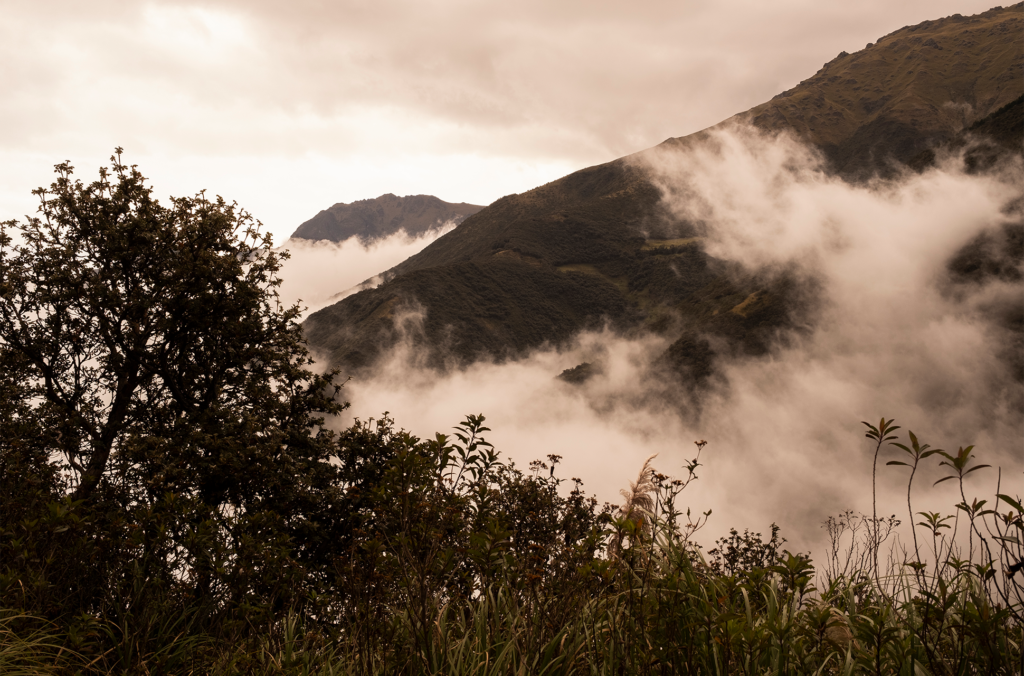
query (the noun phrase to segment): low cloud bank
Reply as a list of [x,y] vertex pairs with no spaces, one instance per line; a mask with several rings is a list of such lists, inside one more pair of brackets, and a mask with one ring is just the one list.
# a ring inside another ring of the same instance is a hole
[[[758,270],[792,269],[820,284],[825,303],[813,321],[813,330],[767,358],[726,364],[723,375],[727,386],[712,394],[704,420],[707,437],[726,445],[727,482],[720,485],[726,499],[735,494],[751,516],[760,511],[809,533],[824,515],[848,508],[870,511],[870,449],[867,440],[858,441],[861,419],[876,423],[885,414],[913,431],[927,442],[954,452],[961,445],[975,444],[982,462],[1004,467],[1003,488],[1021,486],[1024,393],[1006,358],[1020,343],[1011,326],[1024,311],[1024,284],[993,277],[960,284],[949,275],[948,262],[958,251],[984,233],[997,237],[1006,225],[1020,224],[1021,165],[1014,161],[990,177],[965,175],[956,156],[947,157],[938,168],[897,181],[854,186],[827,175],[818,156],[787,136],[768,138],[746,128],[715,132],[705,142],[685,152],[654,154],[649,164],[674,215],[703,228],[709,253]],[[906,520],[904,471],[880,468],[881,511]],[[950,511],[959,497],[951,488],[919,491],[917,508]],[[972,477],[967,488],[993,500],[995,471]],[[940,476],[934,458],[916,484],[923,489]],[[895,449],[887,448],[881,462],[895,457]]]
[[[1024,463],[1024,387],[1007,366],[1006,355],[1014,349],[1013,317],[1024,308],[1024,288],[1018,274],[957,283],[948,272],[948,260],[982,233],[998,233],[1008,223],[1019,222],[1021,165],[1013,162],[996,175],[974,176],[962,172],[954,156],[933,170],[891,182],[852,186],[826,174],[817,155],[786,136],[766,138],[750,130],[734,129],[712,133],[702,144],[673,152],[648,153],[645,162],[663,191],[668,212],[703,229],[710,254],[742,263],[748,270],[797,272],[820,288],[822,302],[807,328],[767,356],[725,362],[698,412],[691,410],[647,372],[652,360],[667,347],[661,338],[625,339],[608,331],[587,333],[562,350],[542,349],[513,364],[479,364],[446,374],[414,368],[418,358],[407,345],[399,347],[372,378],[350,381],[345,388],[351,415],[369,419],[389,411],[400,425],[421,436],[448,430],[467,413],[485,413],[496,448],[520,466],[554,452],[562,456],[561,477],[579,477],[600,499],[614,502],[649,454],[660,454],[653,464],[663,473],[681,476],[697,439],[708,439],[698,480],[682,497],[683,506],[714,513],[702,536],[706,545],[733,526],[766,532],[775,520],[794,548],[819,550],[824,534],[819,525],[827,516],[848,509],[871,512],[871,446],[859,421],[891,417],[931,445],[951,450],[973,443],[980,462],[1003,467],[1003,491],[1019,490]],[[942,475],[933,457],[915,479],[915,509],[951,512],[959,499],[952,482],[929,488]],[[879,460],[879,513],[906,520],[906,471],[883,466],[897,451],[887,447]],[[600,364],[601,372],[576,387],[555,378],[562,370],[585,361]],[[993,468],[970,475],[968,493],[992,499],[997,474]]]
[[[560,350],[538,350],[525,359],[505,364],[480,363],[443,375],[431,370],[409,368],[418,358],[406,344],[393,352],[371,379],[352,379],[345,387],[345,396],[352,401],[351,415],[365,419],[389,411],[400,425],[423,437],[436,431],[447,432],[467,414],[483,412],[492,431],[487,436],[505,458],[524,468],[529,462],[552,453],[564,456],[559,476],[583,478],[588,488],[609,501],[637,472],[644,459],[653,452],[662,452],[671,463],[684,445],[685,429],[667,401],[664,406],[651,405],[646,396],[645,374],[648,363],[668,345],[657,337],[629,340],[607,331],[581,334],[574,344]],[[601,365],[599,373],[577,387],[556,378],[560,372],[585,361]]]
[[287,239],[278,250],[288,252],[290,257],[283,265],[280,274],[282,281],[279,292],[283,304],[287,306],[297,302],[306,309],[303,316],[336,302],[358,290],[364,282],[373,282],[378,275],[417,253],[429,244],[455,227],[454,223],[445,223],[419,237],[411,237],[404,230],[365,246],[355,236],[338,243],[324,240]]

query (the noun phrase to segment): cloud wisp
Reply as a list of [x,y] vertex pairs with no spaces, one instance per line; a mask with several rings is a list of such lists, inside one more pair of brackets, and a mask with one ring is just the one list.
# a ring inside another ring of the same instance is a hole
[[283,264],[279,275],[283,281],[278,291],[282,302],[286,307],[298,302],[304,309],[304,315],[336,302],[362,288],[364,283],[373,284],[378,275],[417,253],[429,244],[455,227],[453,223],[444,223],[418,237],[409,236],[404,230],[364,246],[356,236],[340,242],[287,239],[277,251],[288,251],[289,257]]

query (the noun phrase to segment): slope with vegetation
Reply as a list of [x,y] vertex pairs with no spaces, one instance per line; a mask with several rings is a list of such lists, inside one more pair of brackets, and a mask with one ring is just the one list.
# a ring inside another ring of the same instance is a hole
[[964,128],[988,116],[1020,95],[1024,74],[1024,48],[1019,37],[1024,33],[1024,7],[1020,3],[1007,8],[996,8],[970,18],[957,15],[902,28],[851,55],[844,52],[823,66],[814,76],[738,117],[768,131],[790,129],[822,150],[838,173],[857,178],[891,170],[890,161],[904,162],[923,151],[949,141]]
[[[621,331],[656,331],[670,340],[663,362],[692,382],[711,374],[716,353],[764,354],[785,328],[807,325],[815,306],[815,289],[784,275],[761,276],[705,254],[697,225],[671,216],[661,204],[661,193],[642,168],[648,154],[700,142],[704,133],[665,142],[656,149],[580,171],[525,193],[503,197],[383,276],[388,281],[311,315],[304,325],[312,347],[349,373],[370,366],[391,346],[403,339],[423,348],[433,366],[463,365],[476,360],[514,358],[545,343],[558,345],[584,329],[609,324]],[[813,77],[769,102],[736,117],[770,133],[790,131],[822,151],[834,171],[853,181],[874,173],[890,175],[901,162],[923,167],[934,160],[934,153],[974,137],[996,134],[986,165],[1005,154],[1021,152],[1022,126],[1006,123],[1007,116],[1020,116],[1024,58],[1020,38],[1024,6],[1020,4],[971,17],[952,17],[905,28],[852,55],[840,55]]]
[[[336,364],[352,369],[371,365],[385,349],[404,337],[425,349],[433,366],[462,365],[481,358],[514,358],[546,342],[561,343],[585,328],[599,328],[606,322],[623,331],[648,329],[678,335],[689,325],[732,338],[740,351],[763,352],[767,336],[789,320],[780,300],[789,293],[784,279],[771,288],[727,263],[709,258],[696,240],[675,244],[685,223],[666,229],[658,192],[639,168],[622,161],[581,171],[523,195],[504,197],[384,276],[388,281],[311,315],[303,324],[312,346]],[[689,332],[683,341],[700,344],[704,352],[677,363],[678,368],[704,370],[709,346]],[[730,312],[760,290],[741,312]],[[410,315],[422,319],[416,322],[395,322]]]

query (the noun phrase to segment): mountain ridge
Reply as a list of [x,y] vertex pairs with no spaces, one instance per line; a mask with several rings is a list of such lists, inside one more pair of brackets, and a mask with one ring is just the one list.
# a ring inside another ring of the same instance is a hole
[[[1024,80],[1024,63],[1020,36],[1024,34],[1024,6],[1018,4],[1008,8],[995,8],[967,18],[958,14],[897,29],[854,54],[840,53],[806,81],[735,117],[762,129],[774,130],[784,126],[823,150],[836,172],[851,177],[862,177],[885,167],[890,156],[905,161],[929,147],[948,141],[957,133],[1016,98]],[[952,58],[938,59],[928,52],[947,52]]]
[[414,238],[449,223],[458,224],[485,207],[466,203],[449,203],[430,195],[413,195],[401,197],[388,193],[375,198],[336,204],[301,224],[292,235],[293,239],[342,241],[357,236],[365,246],[402,230]]
[[[310,344],[331,363],[355,371],[369,366],[390,346],[403,339],[427,351],[426,363],[439,368],[464,365],[479,359],[510,359],[542,345],[562,343],[583,329],[607,324],[620,331],[655,331],[671,339],[664,361],[677,373],[697,380],[708,376],[717,353],[762,354],[788,329],[799,326],[814,303],[813,293],[785,275],[768,278],[706,254],[694,225],[665,212],[660,191],[641,166],[654,153],[703,141],[714,128],[747,122],[767,133],[787,132],[811,142],[826,159],[832,172],[851,182],[892,175],[912,161],[962,138],[965,128],[1024,95],[1024,79],[1012,77],[1023,69],[1024,54],[1014,37],[1022,26],[1022,3],[971,17],[951,17],[900,29],[852,55],[842,54],[805,81],[776,98],[690,136],[669,139],[651,149],[581,170],[521,194],[504,196],[384,275],[385,282],[311,315],[305,325]],[[851,103],[856,84],[843,75],[859,70],[872,72],[886,88],[857,111]],[[818,132],[818,120],[857,113],[862,125],[838,124],[826,134]],[[935,78],[946,81],[946,100],[937,93]],[[395,328],[395,317],[413,317],[418,320]],[[918,70],[905,78],[908,62]]]

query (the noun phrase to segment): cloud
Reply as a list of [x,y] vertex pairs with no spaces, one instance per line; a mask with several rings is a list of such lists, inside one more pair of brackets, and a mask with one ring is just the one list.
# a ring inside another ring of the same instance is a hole
[[4,64],[5,97],[0,102],[0,167],[17,167],[1,175],[13,198],[0,191],[0,211],[17,215],[34,207],[29,192],[39,184],[21,172],[41,170],[44,181],[51,165],[68,158],[80,167],[103,160],[118,145],[164,190],[181,196],[204,188],[239,200],[283,239],[309,213],[339,201],[351,201],[385,193],[434,194],[447,200],[486,204],[505,194],[524,191],[578,168],[605,161],[708,126],[766,100],[807,77],[842,50],[853,51],[902,26],[957,12],[970,13],[989,9],[983,0],[912,0],[905,2],[813,3],[802,0],[759,3],[748,0],[673,2],[524,2],[511,5],[466,0],[358,2],[203,1],[153,0],[144,3],[7,1],[0,31],[0,63]]
[[307,314],[334,303],[354,292],[365,282],[371,283],[380,274],[420,251],[434,240],[453,229],[455,225],[448,223],[417,237],[411,237],[404,230],[365,246],[355,237],[340,242],[287,239],[278,250],[288,252],[289,258],[284,261],[280,274],[282,283],[278,290],[282,302],[286,307],[298,302]]
[[[525,359],[499,365],[482,362],[445,374],[415,367],[420,358],[407,342],[392,352],[373,377],[355,378],[345,385],[345,396],[352,400],[351,415],[366,419],[390,410],[398,424],[422,436],[449,429],[469,413],[484,413],[492,430],[487,436],[505,457],[524,467],[532,460],[554,453],[564,455],[562,475],[584,478],[589,488],[610,501],[624,484],[620,477],[632,477],[648,454],[661,450],[669,458],[681,447],[680,438],[685,438],[681,421],[668,407],[650,406],[643,376],[651,359],[668,345],[657,337],[629,340],[604,331],[580,334],[574,344],[560,350],[538,350]],[[602,372],[578,387],[555,378],[560,372],[585,361],[600,364]]]
[[[860,421],[892,415],[936,446],[954,450],[960,445],[977,444],[987,463],[1000,464],[1018,478],[1024,466],[1018,450],[1024,429],[1024,391],[1004,359],[1019,339],[992,309],[1024,305],[1024,284],[995,280],[952,287],[947,264],[957,251],[983,233],[999,232],[1005,224],[1020,224],[1019,201],[1022,170],[1018,159],[996,176],[971,176],[960,171],[957,157],[949,157],[941,168],[891,182],[852,186],[824,173],[817,156],[786,136],[768,138],[748,129],[710,133],[708,141],[679,154],[651,153],[651,165],[676,216],[705,224],[708,253],[756,268],[797,267],[820,283],[826,301],[809,335],[765,359],[731,363],[724,369],[728,388],[717,393],[710,405],[708,438],[728,438],[738,448],[761,448],[737,463],[734,480],[740,493],[777,505],[790,518],[809,525],[816,514],[850,505],[863,510],[868,468],[865,445],[852,444]],[[886,513],[905,514],[894,494],[904,477],[883,471]]]
[[[1019,481],[1024,463],[1019,451],[1024,432],[1024,388],[1007,367],[1005,357],[1017,336],[992,308],[1024,306],[1024,284],[1003,279],[958,284],[951,278],[946,263],[964,245],[1021,217],[1007,206],[1020,195],[1022,169],[1019,161],[995,176],[965,175],[952,157],[938,169],[886,183],[851,185],[824,174],[817,156],[787,136],[763,137],[749,129],[713,133],[705,143],[680,153],[649,153],[648,161],[673,215],[703,224],[709,252],[756,270],[795,269],[821,288],[822,300],[808,328],[765,356],[728,361],[698,411],[686,408],[686,398],[659,384],[648,365],[667,347],[660,337],[626,339],[608,332],[585,333],[563,350],[542,349],[512,364],[480,364],[446,374],[419,370],[408,345],[398,349],[375,376],[346,384],[352,415],[367,418],[390,410],[399,424],[422,436],[449,429],[467,413],[485,413],[496,448],[521,466],[553,452],[563,456],[563,477],[578,476],[601,499],[613,502],[647,456],[657,452],[656,468],[679,477],[697,439],[708,439],[699,479],[682,498],[694,511],[714,510],[705,545],[732,526],[766,532],[774,519],[796,549],[818,548],[825,516],[850,508],[870,513],[872,448],[859,421],[890,417],[932,445],[951,450],[974,443],[981,462],[1003,467],[1003,487]],[[885,447],[879,469],[879,512],[906,520],[905,473],[883,465],[895,452]],[[941,474],[934,458],[918,476],[915,508],[950,512],[959,498],[949,484],[927,489]],[[577,388],[554,378],[559,372],[585,361],[600,363],[603,372]],[[968,480],[968,492],[992,498],[996,470],[984,470]]]

